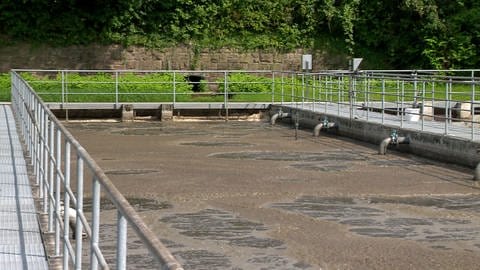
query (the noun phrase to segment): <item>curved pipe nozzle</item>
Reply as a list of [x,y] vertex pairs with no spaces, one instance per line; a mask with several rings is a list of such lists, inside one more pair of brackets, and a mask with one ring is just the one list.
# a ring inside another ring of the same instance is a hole
[[388,145],[393,143],[394,144],[408,144],[409,142],[409,138],[407,137],[398,137],[395,143],[391,137],[387,137],[389,138],[386,138],[380,143],[379,152],[380,155],[385,155],[387,151]]
[[389,137],[385,139],[381,142],[379,149],[379,154],[381,155],[385,155],[387,150],[388,145],[391,143],[392,139],[392,138]]
[[320,133],[321,129],[325,128],[327,129],[336,127],[338,126],[334,123],[329,123],[325,126],[324,127],[324,123],[319,123],[321,124],[317,124],[314,129],[313,134],[316,137],[318,137]]
[[474,175],[474,179],[472,180],[477,181],[479,181],[480,179],[480,163],[478,164],[477,165],[475,169]]
[[271,121],[271,125],[275,125],[277,119],[281,119],[283,118],[290,117],[290,114],[288,113],[284,113],[280,112],[275,114],[271,117],[270,123]]

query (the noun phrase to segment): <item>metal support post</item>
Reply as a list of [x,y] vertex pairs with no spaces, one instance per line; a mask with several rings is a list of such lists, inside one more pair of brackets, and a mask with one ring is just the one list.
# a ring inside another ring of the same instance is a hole
[[117,265],[116,269],[119,270],[124,270],[126,269],[127,247],[127,225],[125,217],[118,211],[117,214],[117,255],[116,253],[117,261]]
[[176,101],[176,73],[177,72],[173,71],[173,109],[175,109]]
[[[77,167],[76,171],[77,175],[77,184],[76,207],[76,211],[75,234],[76,238],[75,267],[76,270],[82,270],[82,238],[83,224],[81,218],[83,211],[83,183],[84,177],[83,179],[84,174],[83,169],[84,171],[83,164],[84,162],[81,156],[77,156]],[[64,210],[68,212],[68,209]],[[67,226],[67,224],[64,225]]]
[[382,92],[381,97],[382,95],[381,106],[381,121],[382,125],[384,124],[385,114],[385,80],[382,76]]
[[92,226],[91,224],[92,231],[91,240],[90,263],[91,265],[90,270],[98,270],[98,259],[95,253],[94,249],[98,247],[99,241],[99,237],[100,215],[100,201],[101,187],[96,177],[93,177],[92,184],[92,197],[93,195],[92,202]]
[[224,102],[225,116],[225,120],[227,123],[229,119],[228,100],[228,75],[226,70],[224,73]]
[[55,133],[54,126],[52,121],[49,121],[49,140],[50,138],[49,147],[49,152],[48,156],[49,156],[49,197],[48,202],[49,217],[48,215],[49,221],[49,232],[53,232],[54,228],[54,209],[55,203],[54,198],[54,177],[55,165],[54,167],[55,162],[54,157],[55,159],[54,153],[55,155]]
[[62,152],[61,145],[61,133],[60,129],[57,129],[56,134],[56,163],[55,193],[55,255],[58,256],[60,255],[60,222],[57,216],[61,218],[60,212],[61,188],[61,150]]
[[115,73],[115,108],[118,109],[119,107],[119,74],[117,70]]
[[67,190],[70,186],[70,181],[71,175],[70,177],[71,163],[71,147],[70,142],[66,141],[65,143],[64,164],[64,172],[65,176],[64,183],[64,201],[63,222],[64,226],[63,243],[63,270],[69,270],[69,248],[68,244],[69,240],[69,229],[70,231],[69,222],[69,216],[68,211],[70,207],[70,196]]

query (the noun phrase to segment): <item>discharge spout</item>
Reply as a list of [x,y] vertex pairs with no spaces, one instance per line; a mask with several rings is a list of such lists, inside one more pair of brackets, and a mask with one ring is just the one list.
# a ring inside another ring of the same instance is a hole
[[280,111],[280,112],[277,113],[272,116],[270,121],[271,123],[271,125],[275,125],[275,124],[277,120],[278,119],[287,118],[291,117],[291,114],[287,113],[284,113]]

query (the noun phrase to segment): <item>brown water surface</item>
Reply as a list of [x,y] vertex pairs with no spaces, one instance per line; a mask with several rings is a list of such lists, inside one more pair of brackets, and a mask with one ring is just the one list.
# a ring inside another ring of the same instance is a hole
[[[141,122],[137,123],[67,123],[68,127],[140,213],[149,226],[162,240],[186,269],[478,269],[480,262],[480,191],[471,182],[471,170],[392,151],[385,156],[377,155],[377,146],[324,134],[317,138],[311,137],[311,131],[300,131],[298,141],[294,136],[294,130],[285,126],[274,126],[257,122]],[[129,269],[155,268],[154,264],[140,247],[140,241],[128,238],[131,249],[128,259]],[[114,216],[109,207],[104,207],[105,222],[102,226],[102,245],[111,247],[110,257],[114,257]]]

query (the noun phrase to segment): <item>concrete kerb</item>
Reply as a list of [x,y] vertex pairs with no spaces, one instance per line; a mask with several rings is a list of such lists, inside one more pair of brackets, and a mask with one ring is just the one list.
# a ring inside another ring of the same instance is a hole
[[[352,121],[348,118],[305,110],[273,105],[271,109],[271,114],[281,110],[284,112],[297,116],[301,127],[313,129],[317,125],[326,117],[332,122],[337,124],[336,134],[366,142],[375,144],[379,144],[386,138],[390,136],[392,130],[397,130],[399,136],[408,138],[409,144],[396,145],[397,150],[408,152],[419,156],[469,167],[474,169],[480,161],[478,151],[480,151],[480,143],[461,138],[454,137],[422,131],[409,129],[369,122],[359,119],[353,119]],[[290,119],[279,119],[279,121],[293,123],[295,116]]]

